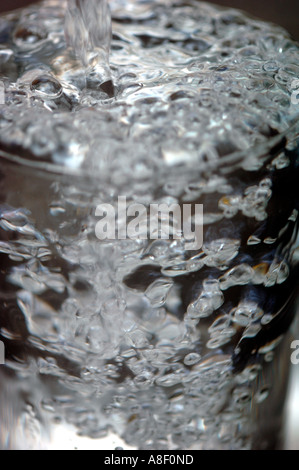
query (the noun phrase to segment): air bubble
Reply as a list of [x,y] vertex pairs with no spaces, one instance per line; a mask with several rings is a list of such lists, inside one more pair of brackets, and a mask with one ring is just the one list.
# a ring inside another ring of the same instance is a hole
[[253,322],[259,320],[263,317],[264,313],[262,309],[254,302],[243,301],[239,303],[237,308],[232,310],[231,313],[233,322],[243,327],[247,327],[249,325]]
[[202,252],[201,252],[188,260],[186,263],[186,268],[188,272],[196,272],[200,270],[204,265],[205,259],[205,254]]
[[279,69],[279,64],[275,61],[268,61],[263,65],[263,69],[267,72],[274,73],[278,71]]
[[267,355],[267,354],[272,353],[281,342],[283,338],[284,337],[280,336],[279,337],[268,343],[259,348],[259,353]]
[[175,277],[184,275],[188,272],[187,268],[186,263],[178,263],[178,261],[173,261],[175,262],[171,263],[167,266],[161,270],[161,273],[166,276],[171,277]]
[[275,357],[275,355],[273,351],[269,351],[271,352],[266,353],[264,357],[265,362],[269,363],[273,362],[273,361]]
[[262,370],[262,366],[259,364],[255,364],[253,365],[247,366],[243,371],[238,377],[238,379],[237,379],[240,384],[248,382],[252,382],[256,380],[260,374]]
[[219,287],[219,284],[217,280],[206,280],[203,285],[203,290],[199,297],[196,301],[189,305],[186,318],[189,319],[196,319],[205,318],[209,316],[216,310],[221,307],[224,301],[224,297]]
[[254,270],[247,264],[243,263],[243,264],[238,265],[228,271],[222,276],[221,276],[219,280],[221,290],[225,290],[232,286],[241,285],[245,285],[249,283],[253,278],[254,274]]
[[262,318],[261,319],[261,325],[268,325],[273,319],[273,315],[269,314],[264,314]]
[[146,296],[149,300],[152,306],[156,308],[161,307],[165,304],[168,295],[173,285],[173,281],[165,279],[159,279],[149,286],[145,293]]
[[31,90],[45,99],[56,99],[60,97],[62,93],[62,88],[60,83],[54,77],[50,76],[43,75],[34,79],[31,84]]
[[270,392],[270,388],[265,386],[260,390],[255,393],[254,398],[255,403],[260,404],[264,402],[269,396]]
[[249,405],[251,403],[252,399],[252,391],[249,389],[235,389],[233,393],[233,398],[235,402],[238,407],[242,408]]
[[52,205],[50,208],[50,214],[54,217],[58,217],[63,215],[64,213],[65,215],[66,210],[65,208],[58,205]]
[[231,260],[235,258],[239,252],[240,242],[239,240],[227,239],[219,239],[213,241],[209,243],[204,244],[203,250],[207,256],[206,264],[210,266],[221,266],[227,264]]
[[147,347],[149,344],[149,343],[145,334],[145,333],[139,330],[136,330],[134,331],[128,335],[133,347],[138,348],[138,349]]
[[248,238],[247,243],[247,245],[257,245],[261,243],[261,239],[260,239],[257,237],[253,235],[252,235]]
[[284,283],[287,279],[289,275],[289,268],[286,262],[285,261],[277,262],[279,261],[274,261],[270,266],[264,281],[264,285],[267,287],[272,286],[276,284],[280,284]]
[[2,66],[8,62],[12,59],[14,54],[13,50],[9,49],[2,49],[0,45],[0,65]]
[[46,39],[47,35],[46,31],[44,31],[36,24],[26,24],[22,25],[20,24],[15,31],[14,36],[14,40],[17,46],[24,48],[30,48],[34,47],[39,43],[45,39]]
[[[42,404],[40,420],[47,411],[63,425],[71,423],[80,434],[92,438],[108,436],[125,448],[251,448],[256,420],[251,408],[273,392],[264,380],[275,350],[282,338],[269,342],[276,312],[268,296],[285,293],[291,267],[293,223],[297,223],[298,211],[291,213],[294,202],[283,189],[295,174],[296,139],[288,139],[289,124],[296,120],[297,106],[290,106],[293,82],[298,76],[298,48],[281,29],[205,3],[181,2],[133,1],[113,0],[113,25],[112,52],[109,62],[110,15],[101,15],[109,2],[96,0],[68,1],[74,8],[66,19],[67,45],[63,33],[66,2],[48,1],[5,17],[0,21],[0,61],[5,83],[5,103],[0,109],[1,146],[41,170],[33,182],[22,174],[12,174],[16,189],[8,200],[19,200],[32,209],[32,215],[21,209],[0,205],[1,257],[9,268],[4,289],[7,326],[0,331],[10,342],[23,340],[25,353],[17,361],[10,357],[7,366],[18,374],[26,400]],[[190,252],[186,239],[138,240],[97,240],[93,232],[95,207],[103,202],[114,205],[120,192],[133,202],[148,206],[153,203],[204,205],[204,248]],[[52,394],[47,384],[52,383],[55,397],[41,397],[41,391]],[[35,201],[32,195],[38,188],[41,198]],[[44,169],[51,170],[38,186]],[[125,445],[112,434],[122,434]],[[39,386],[39,373],[43,373],[43,387]]]
[[206,347],[209,349],[217,349],[229,343],[231,340],[232,335],[220,334],[219,335],[212,338],[207,342]]
[[165,374],[161,376],[156,379],[156,384],[162,387],[169,388],[167,387],[172,387],[182,382],[183,375],[182,374],[182,370],[181,366],[178,365],[173,367],[169,369],[171,370],[172,368],[173,372],[166,370]]
[[232,322],[231,319],[232,318],[228,315],[224,315],[219,317],[212,323],[208,330],[211,335],[216,335],[230,327]]
[[198,363],[199,362],[201,358],[200,354],[196,353],[189,353],[189,354],[185,356],[184,360],[184,364],[188,366],[191,366]]
[[247,338],[255,338],[261,330],[262,328],[260,324],[258,323],[254,323],[256,324],[249,324],[245,330],[242,336],[242,339]]
[[277,170],[281,170],[290,166],[291,162],[288,156],[283,152],[284,153],[282,153],[272,161],[272,165],[274,165],[275,166]]

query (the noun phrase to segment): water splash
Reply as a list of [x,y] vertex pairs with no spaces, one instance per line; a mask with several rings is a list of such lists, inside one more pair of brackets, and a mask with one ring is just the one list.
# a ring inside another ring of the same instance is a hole
[[[8,341],[7,374],[0,383],[0,447],[7,446],[7,433],[16,435],[10,446],[22,445],[28,439],[14,430],[39,436],[39,420],[44,430],[71,423],[81,435],[102,439],[112,433],[122,437],[126,446],[145,449],[252,449],[257,415],[264,422],[263,402],[269,409],[282,395],[271,390],[286,383],[287,368],[280,350],[289,342],[282,335],[292,314],[281,308],[281,300],[286,300],[298,278],[290,253],[295,245],[297,212],[298,151],[277,134],[284,132],[298,111],[290,102],[290,88],[299,54],[299,49],[280,28],[196,0],[111,0],[113,34],[109,69],[111,26],[107,2],[90,0],[69,1],[65,21],[65,1],[48,0],[0,20],[0,33],[5,49],[0,48],[1,78],[5,80],[6,100],[0,111],[0,148],[33,166],[58,165],[93,178],[76,178],[25,171],[24,167],[6,165],[1,158],[0,199],[0,339]],[[102,244],[94,239],[95,209],[99,203],[113,202],[117,194],[126,194],[134,203],[180,203],[201,202],[206,206],[203,251],[186,254],[184,240],[117,240]],[[235,168],[222,162],[234,152],[248,149],[248,158]],[[111,85],[111,76],[117,85],[117,100],[107,99]],[[255,147],[262,145],[265,152],[257,162]],[[271,152],[265,150],[273,136]]]
[[89,80],[89,85],[95,87],[99,87],[110,96],[114,96],[114,88],[111,76],[109,61],[109,57],[112,33],[111,12],[108,4],[108,0],[68,0],[65,18],[65,33],[66,41],[73,50],[76,56],[87,69],[87,73]]

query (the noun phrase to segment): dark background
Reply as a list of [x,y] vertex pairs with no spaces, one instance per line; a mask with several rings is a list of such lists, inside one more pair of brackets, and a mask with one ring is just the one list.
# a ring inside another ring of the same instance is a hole
[[[299,40],[299,0],[212,0],[211,3],[217,3],[223,5],[239,8],[244,10],[258,17],[274,22],[283,26],[291,33],[293,37]],[[31,0],[1,0],[0,12],[6,11],[33,3],[36,3]]]

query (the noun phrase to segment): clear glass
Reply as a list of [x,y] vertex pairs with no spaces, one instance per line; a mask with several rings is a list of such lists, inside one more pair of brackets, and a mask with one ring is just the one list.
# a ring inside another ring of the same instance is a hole
[[[295,252],[297,227],[294,209],[298,203],[298,181],[296,129],[292,129],[289,141],[280,136],[268,143],[272,150],[256,158],[257,171],[246,171],[246,157],[233,159],[239,164],[228,163],[210,173],[210,181],[224,172],[227,184],[244,181],[247,187],[265,187],[265,181],[272,182],[271,206],[268,210],[269,223],[254,221],[254,230],[264,240],[264,245],[246,243],[253,230],[251,218],[247,224],[243,218],[225,219],[214,224],[218,239],[230,230],[238,231],[244,243],[228,268],[220,270],[221,283],[232,277],[231,287],[215,287],[210,300],[221,305],[211,315],[183,314],[195,303],[197,286],[205,279],[211,279],[215,271],[219,276],[219,264],[228,264],[231,244],[224,255],[218,247],[218,258],[205,260],[205,267],[200,265],[200,258],[209,256],[210,243],[205,240],[209,235],[206,229],[203,251],[192,260],[185,260],[178,242],[120,240],[101,242],[94,235],[95,209],[99,203],[99,188],[105,187],[98,178],[77,176],[36,169],[10,161],[9,155],[2,155],[0,164],[1,180],[1,337],[6,347],[6,366],[1,368],[1,448],[48,448],[56,426],[74,426],[80,434],[99,439],[117,434],[129,448],[174,449],[278,448],[290,360],[290,335],[288,331],[294,315],[292,307],[298,276]],[[173,250],[172,262],[165,276],[157,267],[157,260],[162,260],[166,250]],[[249,255],[253,278],[246,278]],[[265,243],[267,237],[275,238],[288,225],[276,242]],[[184,267],[185,262],[194,264],[193,269]],[[182,269],[181,276],[170,270]],[[241,270],[234,278],[235,269]]]
[[[245,17],[190,0],[182,4],[185,13],[171,2],[131,0],[132,11],[125,10],[120,0],[115,0],[110,74],[116,88],[99,87],[67,52],[63,37],[63,10],[56,0],[48,0],[39,9],[11,16],[0,31],[8,45],[0,50],[0,58],[5,65],[6,103],[0,117],[0,340],[5,344],[5,365],[0,367],[0,448],[5,449],[46,449],[87,446],[110,449],[276,449],[282,447],[282,427],[291,358],[291,327],[295,314],[298,272],[298,222],[299,132],[297,104],[290,105],[299,48],[279,29]],[[204,204],[203,247],[194,251],[186,250],[187,239],[97,239],[98,207],[108,203],[114,208],[122,229],[132,221],[119,210],[118,196],[126,196],[128,204],[140,203],[149,211],[150,204]],[[90,61],[91,70],[100,70]]]

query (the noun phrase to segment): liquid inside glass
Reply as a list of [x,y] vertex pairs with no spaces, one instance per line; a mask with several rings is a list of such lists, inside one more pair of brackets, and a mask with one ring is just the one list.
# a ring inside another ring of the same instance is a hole
[[[241,12],[191,0],[111,0],[112,24],[106,1],[46,1],[0,18],[0,77],[5,89],[5,102],[0,107],[0,339],[5,345],[5,366],[0,368],[0,448],[7,449],[52,448],[54,436],[63,429],[115,447],[139,449],[269,449],[278,448],[290,360],[290,327],[293,321],[298,271],[297,232],[298,222],[298,114],[299,47],[282,28],[246,16]],[[152,204],[204,204],[203,247],[195,251],[186,250],[186,239],[132,239],[98,240],[95,233],[97,206],[108,203],[116,209],[119,195],[148,208]]]

